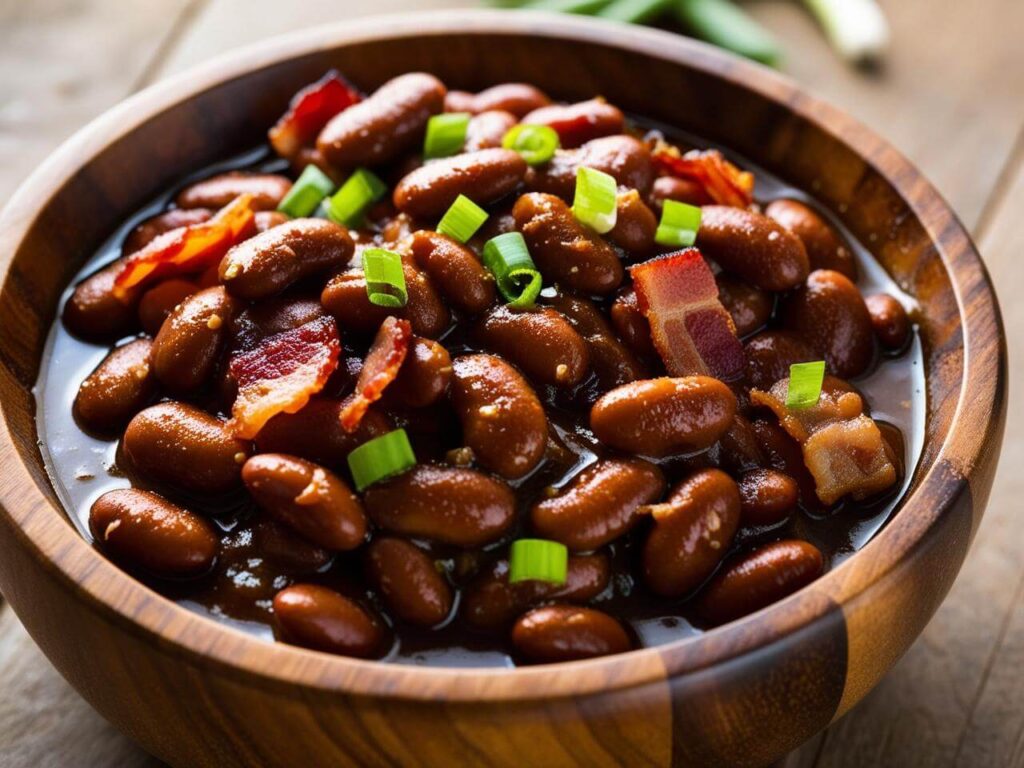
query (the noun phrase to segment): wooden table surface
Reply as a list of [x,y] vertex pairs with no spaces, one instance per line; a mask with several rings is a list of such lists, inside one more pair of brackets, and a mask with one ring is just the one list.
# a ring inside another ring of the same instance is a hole
[[[779,36],[788,51],[784,69],[813,92],[842,107],[883,134],[923,169],[973,232],[998,288],[1011,347],[1009,423],[999,471],[983,525],[953,590],[920,639],[860,706],[789,759],[790,766],[1024,766],[1024,528],[1016,508],[1024,494],[1024,410],[1016,399],[1024,378],[1015,342],[1024,335],[1024,302],[1014,301],[1024,286],[1024,105],[1024,1],[1013,0],[883,0],[893,25],[895,45],[883,71],[868,75],[848,70],[837,61],[798,4],[789,0],[759,0],[746,6]],[[40,159],[82,124],[137,89],[235,46],[322,22],[404,10],[474,5],[470,0],[306,0],[300,5],[260,0],[148,0],[144,3],[91,0],[0,1],[0,206]],[[130,768],[159,765],[95,714],[46,662],[9,608],[0,608],[0,768],[91,766]]]

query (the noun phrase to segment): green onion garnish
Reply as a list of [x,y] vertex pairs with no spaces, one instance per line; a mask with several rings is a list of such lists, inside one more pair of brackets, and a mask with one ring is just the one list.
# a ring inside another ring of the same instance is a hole
[[306,217],[313,213],[325,197],[333,192],[335,188],[334,182],[315,165],[310,164],[306,166],[302,173],[281,202],[277,210],[295,218]]
[[467,242],[485,221],[488,217],[487,212],[465,196],[460,193],[456,199],[443,216],[437,227],[437,232],[448,236],[462,243]]
[[542,287],[542,277],[533,262],[522,234],[518,232],[510,232],[494,237],[485,244],[482,257],[484,265],[494,274],[498,288],[510,307],[517,308],[527,308],[533,305]]
[[437,114],[430,117],[427,124],[423,150],[424,159],[445,157],[456,154],[462,150],[471,114],[463,112]]
[[509,563],[508,584],[530,580],[542,581],[557,585],[564,585],[567,580],[567,566],[568,556],[567,547],[562,543],[540,539],[519,539],[511,543]]
[[361,167],[353,173],[330,199],[327,208],[328,218],[347,227],[358,226],[370,205],[380,199],[387,190],[386,185],[375,174]]
[[672,200],[664,200],[660,222],[655,233],[655,241],[662,245],[684,247],[692,246],[696,239],[701,220],[701,207],[695,206]]
[[520,154],[528,165],[540,165],[546,163],[553,157],[560,144],[559,137],[556,131],[549,126],[520,124],[511,128],[503,137],[502,146],[507,149],[511,149]]
[[371,303],[380,306],[392,308],[404,307],[408,300],[407,288],[400,254],[380,248],[368,248],[361,253],[368,297]]
[[617,208],[617,185],[614,177],[601,171],[586,167],[578,167],[577,172],[573,212],[578,220],[601,234],[606,233],[615,227]]
[[785,403],[788,408],[799,409],[815,406],[818,402],[821,392],[825,370],[825,361],[814,361],[816,362],[796,363],[791,365],[788,389]]
[[357,489],[360,492],[375,483],[402,473],[415,466],[417,462],[407,435],[404,429],[396,429],[362,444],[347,455],[347,462]]

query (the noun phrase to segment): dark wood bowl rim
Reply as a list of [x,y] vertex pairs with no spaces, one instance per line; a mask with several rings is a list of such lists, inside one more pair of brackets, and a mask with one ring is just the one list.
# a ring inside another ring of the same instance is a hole
[[[519,669],[431,669],[347,659],[260,640],[179,607],[113,566],[74,530],[63,511],[48,501],[14,448],[4,402],[0,422],[0,453],[18,458],[18,465],[5,467],[0,504],[14,521],[19,544],[48,569],[73,599],[84,600],[112,624],[201,669],[210,667],[248,684],[301,696],[300,687],[413,700],[524,700],[579,695],[658,682],[666,676],[703,669],[777,641],[854,600],[918,546],[958,493],[935,468],[946,458],[969,474],[984,450],[984,436],[997,427],[1004,355],[968,355],[972,342],[1004,338],[993,288],[966,230],[919,171],[882,139],[837,109],[805,94],[784,76],[701,43],[664,32],[579,18],[522,12],[452,11],[390,16],[335,24],[280,37],[234,52],[146,89],[97,118],[67,141],[21,187],[0,216],[0,230],[11,234],[0,262],[0,279],[5,280],[14,254],[38,214],[57,190],[90,158],[149,119],[196,94],[249,72],[302,54],[356,42],[424,35],[497,33],[571,39],[623,49],[685,65],[776,101],[852,148],[898,191],[935,243],[954,289],[963,327],[964,360],[963,385],[955,415],[936,460],[891,522],[859,553],[802,591],[799,611],[793,596],[760,612],[700,636],[597,660]],[[964,312],[964,296],[990,301],[994,313],[980,318]],[[973,414],[981,414],[986,428],[958,429]],[[951,241],[957,248],[957,259],[950,259]],[[1000,383],[993,387],[972,386],[985,381]]]

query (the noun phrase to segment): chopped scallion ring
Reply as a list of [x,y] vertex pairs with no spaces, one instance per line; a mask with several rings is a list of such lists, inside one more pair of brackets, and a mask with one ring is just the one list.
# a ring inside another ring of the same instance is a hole
[[315,165],[310,164],[306,166],[302,173],[290,189],[279,205],[277,210],[284,213],[293,218],[299,218],[308,216],[316,211],[322,200],[333,192],[335,188],[334,182]]
[[520,124],[511,128],[503,137],[502,146],[507,149],[511,149],[520,154],[527,164],[532,166],[546,163],[553,157],[560,144],[559,136],[555,130],[549,126],[539,125]]
[[785,403],[788,408],[799,409],[811,407],[817,404],[821,393],[825,370],[825,361],[814,361],[816,362],[796,363],[791,365],[788,389]]
[[617,183],[612,175],[587,167],[579,167],[577,171],[574,201],[572,209],[574,214],[579,221],[601,234],[607,233],[615,226],[617,217]]
[[540,539],[519,539],[511,543],[509,562],[508,583],[512,584],[521,581],[533,580],[546,582],[556,585],[564,585],[567,580],[567,566],[568,556],[567,547],[562,543]]
[[431,159],[445,157],[459,153],[464,146],[466,134],[471,115],[463,112],[437,114],[429,118],[426,129],[423,150],[424,159]]
[[488,217],[488,213],[467,197],[460,194],[441,219],[437,227],[437,232],[448,236],[462,243],[467,242],[485,221]]
[[404,307],[408,300],[407,288],[400,254],[380,248],[368,248],[363,251],[362,260],[368,297],[371,303],[380,306],[394,308]]
[[498,288],[510,307],[517,308],[527,308],[533,305],[542,287],[542,277],[533,262],[522,234],[518,232],[509,232],[491,239],[485,244],[482,257],[484,265],[494,274]]
[[665,200],[660,221],[655,234],[655,241],[662,245],[674,247],[688,247],[693,245],[696,240],[701,220],[701,208],[673,200]]
[[397,429],[363,443],[347,455],[347,462],[357,489],[361,492],[372,484],[405,472],[416,465],[416,458],[406,433],[404,429]]
[[369,206],[381,198],[388,188],[375,174],[361,167],[353,173],[330,199],[326,207],[329,219],[348,227],[353,227],[358,225]]

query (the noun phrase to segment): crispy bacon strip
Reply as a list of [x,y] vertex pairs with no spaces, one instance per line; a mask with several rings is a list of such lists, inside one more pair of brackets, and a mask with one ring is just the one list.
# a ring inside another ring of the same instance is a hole
[[699,251],[694,248],[687,248],[632,267],[631,273],[639,307],[649,321],[652,339],[669,373],[674,376],[711,375],[726,381],[736,380],[742,377],[745,367],[745,356],[731,317],[720,302],[718,288],[714,277]]
[[291,100],[287,111],[268,132],[270,143],[281,157],[292,158],[305,146],[311,144],[322,129],[332,117],[363,98],[360,93],[336,71],[332,70],[319,80],[300,90]]
[[272,417],[280,413],[294,414],[306,405],[311,396],[320,392],[337,367],[340,353],[340,338],[336,324],[332,317],[324,316],[312,320],[296,328],[265,337],[254,348],[232,354],[229,364],[230,374],[238,384],[238,394],[234,403],[228,427],[236,437],[252,439]]
[[682,155],[677,147],[660,141],[653,150],[652,157],[655,169],[659,174],[672,176],[697,183],[714,203],[747,209],[753,202],[754,177],[752,173],[741,170],[724,158],[719,150],[692,150]]
[[115,279],[113,290],[116,297],[123,301],[132,289],[168,276],[198,272],[219,261],[231,246],[254,233],[255,214],[251,206],[253,195],[244,193],[222,209],[212,218],[205,222],[177,228],[156,237],[145,246],[127,257]]
[[340,415],[340,422],[346,432],[355,432],[370,405],[381,398],[386,387],[395,379],[408,352],[412,334],[411,325],[408,321],[389,316],[383,322],[368,353],[357,381],[354,394],[347,402]]

